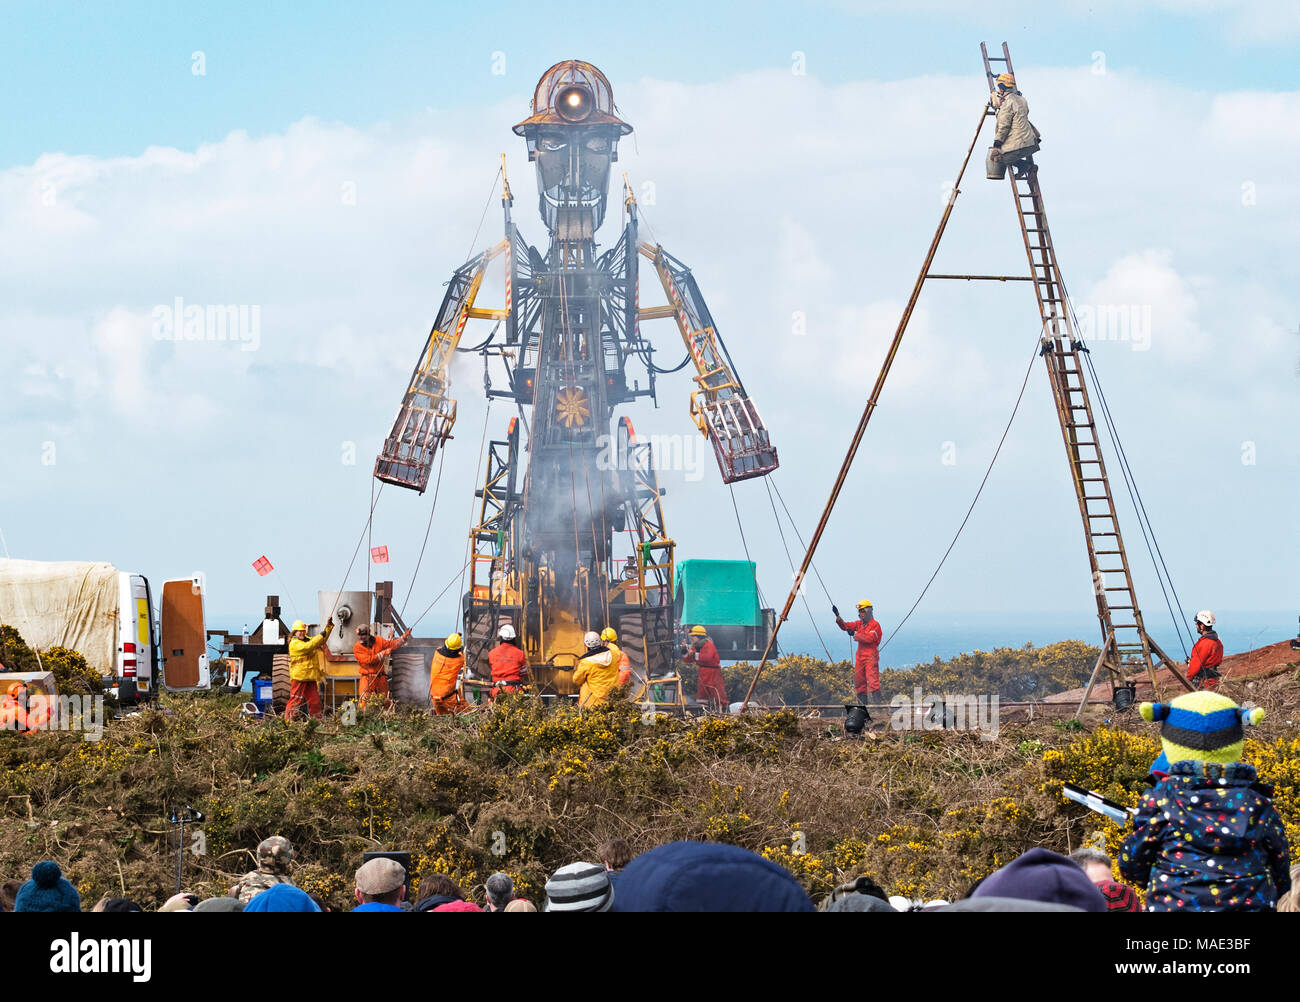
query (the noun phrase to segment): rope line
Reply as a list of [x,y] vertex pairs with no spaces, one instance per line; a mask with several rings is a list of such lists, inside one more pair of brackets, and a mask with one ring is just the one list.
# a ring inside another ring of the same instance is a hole
[[[805,543],[789,510],[775,483],[774,477],[770,473],[763,481],[769,485],[769,493],[774,492],[782,507],[800,545],[806,547]],[[835,604],[814,562],[810,562],[810,566],[822,589],[827,600]]]
[[[367,546],[368,558],[366,562],[367,573],[366,574],[366,589],[367,593],[371,593],[371,572],[373,556],[373,518],[367,519]],[[370,509],[373,513],[374,506],[375,480],[371,476],[370,481],[371,498],[370,501]]]
[[967,524],[980,497],[1008,435],[1023,398],[1029,378],[1038,355],[1039,341],[1036,336],[1034,343],[1034,349],[1013,408],[1000,439],[973,499],[953,538],[926,584],[905,616],[880,646],[878,650],[883,651],[894,637],[903,627],[921,602],[941,570]]
[[502,167],[499,165],[495,175],[477,227],[469,249],[465,257],[466,262],[471,260],[474,248],[477,244],[478,238],[480,234],[489,208],[496,190],[496,183],[502,174]]
[[281,576],[278,569],[273,567],[273,572],[280,583],[281,589],[284,593],[289,605],[293,609],[293,614],[295,619],[301,618],[298,613],[298,607],[292,597],[287,590],[287,584]]
[[463,583],[463,573],[466,567],[468,567],[470,560],[467,560],[460,570],[454,573],[451,579],[415,620],[408,625],[408,629],[414,630],[414,628],[443,597],[454,583],[455,583],[459,574]]
[[435,491],[421,548],[412,577],[398,617],[404,619],[405,611],[414,587],[426,548],[438,499],[440,484],[446,452],[445,448],[439,452],[439,466],[435,486]]
[[[792,574],[798,575],[787,543],[770,487],[768,488],[768,496],[778,531]],[[827,658],[827,662],[831,664],[835,663],[827,644],[822,636],[803,589],[801,587],[800,595],[811,624]]]
[[332,618],[337,608],[340,597],[353,566],[362,544],[366,539],[370,529],[374,511],[385,485],[382,481],[378,491],[374,493],[372,484],[372,494],[373,498],[366,522],[362,529],[352,556],[339,587],[336,591],[334,601],[327,619]]
[[[1059,271],[1054,269],[1056,283],[1067,311],[1072,336],[1076,337],[1081,350],[1070,348],[1083,357],[1096,389],[1108,435],[1115,449],[1122,476],[1132,504],[1168,610],[1185,657],[1189,654],[1182,634],[1186,628],[1186,617],[1156,538],[1154,528],[1147,513],[1106,397],[1088,349],[1079,331],[1079,322],[1073,303]],[[1175,615],[1170,599],[1170,592],[1179,609],[1179,615]],[[1135,619],[1137,612],[1136,594],[1132,591]],[[1131,574],[1126,574],[1131,589]],[[1055,264],[1055,252],[1053,248],[1052,260]],[[1100,458],[1100,447],[1096,445],[1096,450]],[[1120,529],[1116,519],[1116,533]],[[1144,636],[1142,645],[1148,646]]]
[[1151,525],[1116,429],[1109,414],[1107,405],[1088,352],[1084,352],[1102,407],[1108,434],[1115,449],[1125,486],[1138,519],[1138,524],[1155,571],[1167,609],[1174,624],[1176,634],[1186,659],[1188,653],[1182,625],[1171,604],[1169,592],[1173,591],[1173,601],[1178,604],[1180,614],[1182,609],[1173,586],[1172,578],[1168,578],[1168,591],[1166,587],[1167,567],[1154,535],[1154,529]]
[[[1115,423],[1089,351],[1085,350],[1080,352],[1084,357],[1097,392],[1108,434],[1115,449],[1122,476],[1132,504],[1138,517],[1138,524],[1151,560],[1184,657],[1188,658],[1188,649],[1184,639],[1186,617],[1148,515]],[[1073,316],[1074,310],[1067,294],[1066,299]],[[1178,615],[1174,611],[1174,605],[1178,606]],[[1173,596],[1172,605],[1170,599],[1171,592]]]
[[[481,436],[479,456],[476,468],[481,476],[483,471],[483,458],[487,432],[492,403],[493,399],[489,398],[485,410],[484,422]],[[463,594],[464,577],[465,571],[470,565],[474,558],[473,549],[473,535],[471,531],[466,540],[466,559],[460,570],[460,593]],[[456,623],[463,628],[463,603],[458,607]],[[473,497],[471,497],[471,504],[469,521],[472,526],[477,524],[474,515]]]
[[734,484],[729,484],[728,486],[738,528],[747,562],[751,563],[755,570],[755,585],[756,589],[759,593],[760,603],[764,600],[756,578],[756,567],[750,555],[735,497]]

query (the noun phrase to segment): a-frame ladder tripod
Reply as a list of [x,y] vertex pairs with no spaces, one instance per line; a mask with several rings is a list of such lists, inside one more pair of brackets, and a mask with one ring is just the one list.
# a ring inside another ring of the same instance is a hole
[[[1084,359],[1088,349],[1077,335],[1068,297],[1057,263],[1035,167],[1030,165],[1022,178],[1007,170],[1030,268],[1030,276],[936,274],[929,271],[960,191],[961,182],[986,119],[997,115],[992,99],[984,109],[920,271],[827,502],[807,548],[801,566],[742,705],[748,705],[813,558],[880,396],[926,279],[1029,281],[1034,285],[1042,322],[1041,353],[1046,366],[1084,529],[1102,638],[1100,653],[1075,716],[1080,716],[1104,667],[1110,674],[1113,699],[1125,687],[1125,673],[1144,668],[1159,699],[1156,662],[1169,669],[1185,688],[1192,690],[1179,665],[1146,632],[1135,591],[1099,440],[1099,432],[1084,376]],[[997,90],[993,64],[1001,64],[1003,72],[1013,73],[1008,46],[1003,42],[1001,57],[990,57],[984,43],[980,45],[991,96]]]
[[[1056,258],[1038,180],[1038,167],[1030,164],[1023,172],[1007,169],[1042,323],[1042,356],[1046,366],[1084,528],[1103,642],[1101,652],[1080,705],[1081,712],[1103,667],[1110,671],[1113,690],[1128,670],[1144,667],[1157,694],[1156,660],[1168,668],[1188,689],[1192,689],[1175,661],[1164,652],[1144,628],[1099,439],[1099,433],[1085,379],[1083,353],[1089,351],[1077,335],[1070,304]],[[1004,68],[999,71],[1014,74],[1008,47],[1004,41],[1001,57],[990,57],[984,42],[980,46],[991,96],[997,95],[995,63]],[[997,115],[992,99],[985,115]]]

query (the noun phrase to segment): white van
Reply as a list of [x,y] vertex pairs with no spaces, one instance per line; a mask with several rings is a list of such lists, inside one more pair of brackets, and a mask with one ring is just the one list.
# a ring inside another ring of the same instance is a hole
[[118,572],[119,603],[119,623],[116,647],[115,672],[119,701],[124,703],[136,701],[137,696],[148,698],[153,695],[154,680],[158,677],[160,653],[157,641],[158,633],[152,612],[153,604],[149,582],[143,575],[126,572]]
[[164,582],[159,618],[154,617],[154,596],[148,579],[142,574],[120,571],[108,563],[0,560],[0,622],[14,627],[34,650],[41,651],[57,644],[80,652],[102,675],[124,705],[155,696],[159,685],[174,691],[205,690],[210,686],[204,619],[202,575]]

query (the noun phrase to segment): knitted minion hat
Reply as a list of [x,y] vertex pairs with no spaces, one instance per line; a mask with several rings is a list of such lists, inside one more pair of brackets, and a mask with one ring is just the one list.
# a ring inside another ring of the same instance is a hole
[[1139,712],[1145,721],[1162,721],[1162,745],[1165,757],[1171,765],[1185,759],[1225,764],[1241,760],[1243,747],[1245,724],[1258,724],[1264,717],[1263,708],[1243,709],[1227,697],[1211,691],[1199,691],[1179,696],[1170,703],[1142,703]]

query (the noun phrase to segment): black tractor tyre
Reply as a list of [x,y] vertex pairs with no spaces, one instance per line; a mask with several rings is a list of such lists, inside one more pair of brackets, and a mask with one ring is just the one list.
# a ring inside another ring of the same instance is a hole
[[427,708],[431,705],[429,696],[430,666],[423,652],[419,650],[399,650],[392,653],[390,657],[391,669],[390,696],[401,705]]
[[289,700],[291,687],[290,672],[290,659],[288,653],[272,655],[272,707],[276,716],[283,716]]

